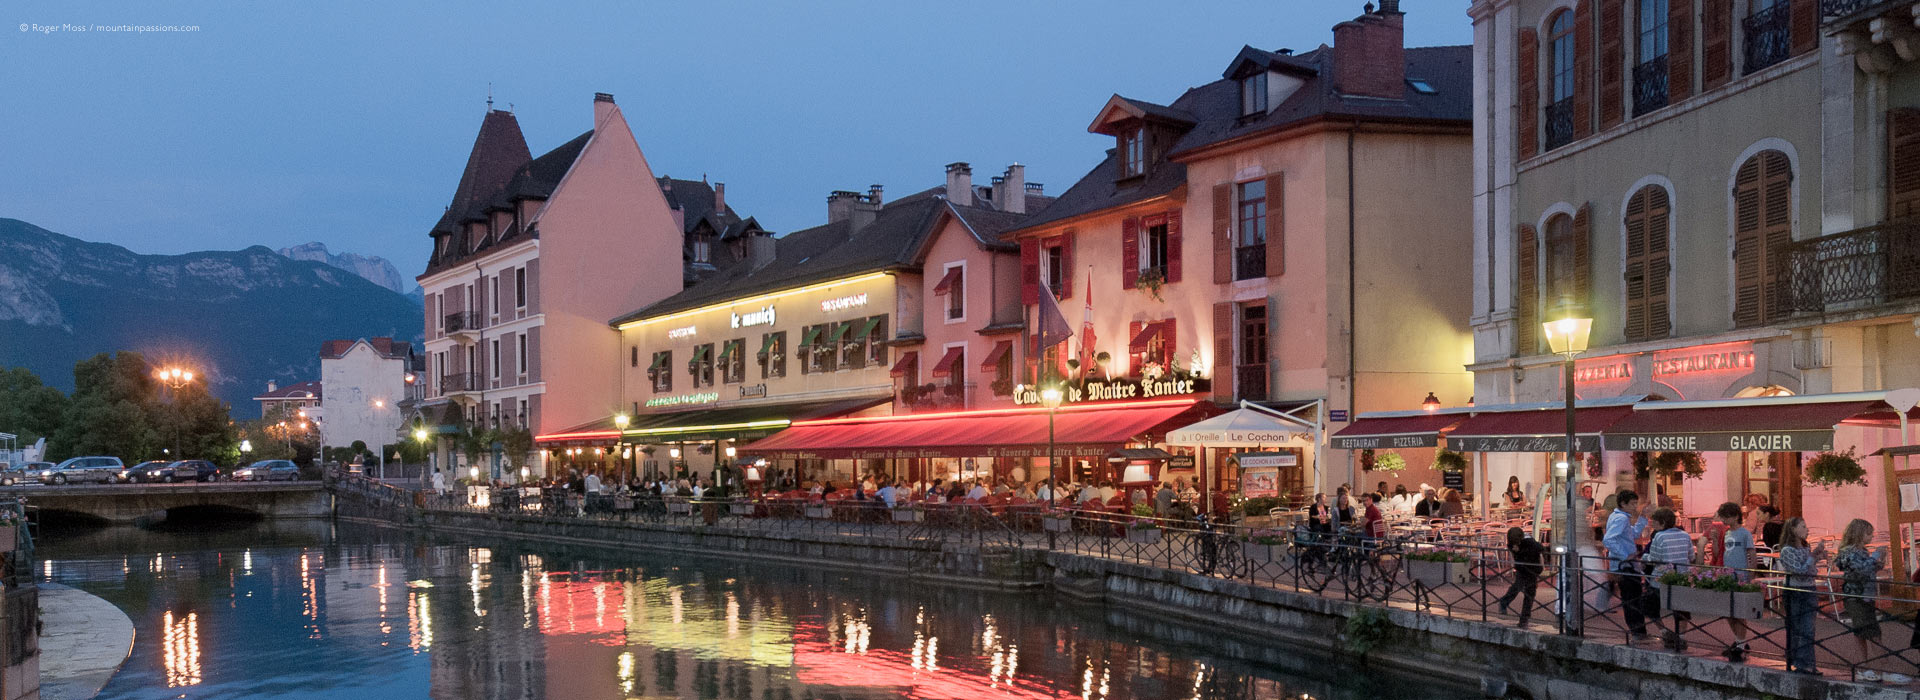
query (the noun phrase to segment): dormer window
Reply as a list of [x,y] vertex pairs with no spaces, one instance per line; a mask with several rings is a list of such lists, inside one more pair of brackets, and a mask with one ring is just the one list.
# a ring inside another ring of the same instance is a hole
[[1144,171],[1144,151],[1145,131],[1143,126],[1120,133],[1118,149],[1121,160],[1121,177],[1130,177],[1142,175]]
[[706,235],[695,235],[692,240],[692,254],[693,262],[698,263],[710,263],[712,243],[711,237]]
[[1240,115],[1247,116],[1265,113],[1268,109],[1267,72],[1261,71],[1240,79],[1240,86],[1242,110]]

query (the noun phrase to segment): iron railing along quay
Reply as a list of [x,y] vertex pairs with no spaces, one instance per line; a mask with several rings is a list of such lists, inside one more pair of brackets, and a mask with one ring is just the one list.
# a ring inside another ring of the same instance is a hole
[[1796,312],[1828,312],[1840,307],[1865,307],[1920,298],[1920,219],[1903,219],[1792,243],[1786,250],[1789,279],[1789,309]]

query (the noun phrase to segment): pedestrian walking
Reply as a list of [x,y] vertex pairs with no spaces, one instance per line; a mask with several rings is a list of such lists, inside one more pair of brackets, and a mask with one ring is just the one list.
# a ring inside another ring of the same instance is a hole
[[1630,641],[1639,641],[1647,638],[1643,599],[1645,589],[1640,572],[1636,569],[1640,558],[1637,540],[1648,524],[1643,510],[1636,518],[1635,509],[1638,505],[1638,496],[1631,490],[1623,490],[1617,493],[1616,507],[1609,515],[1603,540],[1609,560],[1609,571],[1619,591],[1624,617],[1630,633]]
[[1499,611],[1505,615],[1516,597],[1522,599],[1518,623],[1520,627],[1526,627],[1534,606],[1545,549],[1536,539],[1526,535],[1521,527],[1510,527],[1506,534],[1507,547],[1514,564],[1514,580],[1508,591],[1498,599]]

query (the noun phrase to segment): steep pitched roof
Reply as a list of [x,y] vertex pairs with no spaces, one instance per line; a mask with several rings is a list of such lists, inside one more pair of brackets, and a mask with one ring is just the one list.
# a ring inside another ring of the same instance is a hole
[[448,209],[434,229],[435,232],[452,230],[452,225],[480,215],[483,206],[505,189],[516,168],[531,158],[530,151],[514,115],[507,111],[489,110],[484,117],[464,170]]
[[405,359],[411,355],[411,344],[405,341],[397,341],[389,337],[375,337],[357,340],[330,340],[323,342],[320,353],[321,359],[338,359],[345,356],[357,342],[364,342],[381,357],[389,359]]
[[724,211],[716,212],[716,198],[712,186],[705,181],[686,180],[662,176],[657,178],[670,207],[683,212],[686,233],[691,233],[699,221],[711,217],[716,221],[715,231],[723,230],[731,223],[740,219],[729,204]]
[[[590,140],[594,132],[588,131],[534,159],[527,155],[524,140],[520,144],[520,160],[507,170],[508,176],[495,191],[483,198],[472,201],[468,207],[470,214],[455,219],[452,208],[434,232],[434,236],[448,236],[450,240],[441,253],[429,260],[426,275],[442,270],[460,261],[485,254],[491,249],[521,240],[527,236],[537,236],[537,230],[527,228],[528,222],[518,220],[499,235],[476,246],[466,239],[458,224],[483,217],[487,211],[513,208],[516,202],[527,199],[542,200],[550,197]],[[483,129],[482,139],[488,138]],[[513,134],[518,137],[517,125]]]

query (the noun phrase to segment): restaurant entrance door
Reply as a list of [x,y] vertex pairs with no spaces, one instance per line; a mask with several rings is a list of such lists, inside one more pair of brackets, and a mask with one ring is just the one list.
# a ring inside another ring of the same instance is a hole
[[1788,452],[1741,452],[1730,455],[1730,462],[1739,465],[1742,482],[1740,500],[1744,506],[1748,496],[1757,494],[1766,498],[1766,502],[1781,511],[1784,517],[1801,517],[1801,486],[1800,453]]

